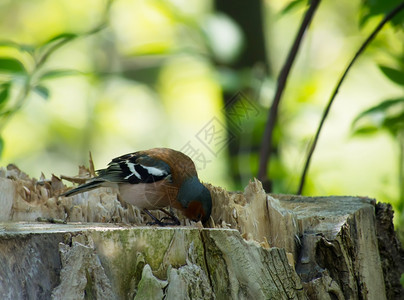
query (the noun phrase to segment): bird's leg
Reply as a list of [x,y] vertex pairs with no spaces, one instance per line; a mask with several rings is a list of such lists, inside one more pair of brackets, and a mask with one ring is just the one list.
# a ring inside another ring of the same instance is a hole
[[[166,217],[165,217],[160,220],[152,214],[147,209],[143,209],[144,212],[150,216],[153,220],[152,222],[148,222],[147,225],[157,225],[161,226],[176,225],[180,225],[180,221],[172,214],[163,209],[159,209],[163,212],[170,216],[170,218]],[[164,219],[169,219],[173,221],[171,222],[163,222]]]
[[163,226],[167,225],[163,222],[162,222],[156,217],[152,214],[148,210],[144,208],[143,211],[153,219],[153,221],[152,222],[148,222],[147,225],[157,225]]
[[170,206],[170,211],[168,211],[164,209],[161,208],[160,211],[161,211],[169,216],[170,217],[163,217],[160,221],[165,219],[169,219],[173,221],[172,223],[168,223],[166,224],[175,225],[180,225],[180,221],[179,220],[174,214],[172,211],[171,207]]

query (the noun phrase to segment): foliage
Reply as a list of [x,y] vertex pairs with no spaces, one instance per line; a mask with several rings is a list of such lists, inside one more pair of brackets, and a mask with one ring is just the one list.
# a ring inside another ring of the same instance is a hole
[[[398,152],[398,180],[399,198],[395,206],[401,230],[402,240],[404,243],[404,145],[404,99],[403,95],[398,95],[398,98],[381,100],[380,103],[361,112],[354,120],[352,124],[352,128],[354,136],[369,136],[384,131],[389,133],[397,143]],[[388,55],[392,63],[388,65],[381,63],[377,64],[380,70],[385,77],[398,86],[404,87],[404,49],[395,54],[394,50],[388,48],[384,50]],[[364,12],[361,19],[361,24],[366,23],[370,18],[388,13],[393,8],[403,4],[402,0],[390,0],[388,1],[375,0],[371,1],[365,1],[363,9]],[[404,29],[404,9],[392,19],[392,25],[398,29]],[[402,32],[398,32],[397,34],[402,36]]]
[[377,105],[370,108],[360,113],[353,122],[353,126],[354,134],[358,135],[361,134],[372,134],[380,130],[384,130],[390,133],[395,139],[399,134],[400,132],[404,130],[404,97],[400,98],[390,99],[383,101]]
[[[386,15],[390,11],[401,4],[402,4],[402,0],[364,0],[362,8],[362,15],[360,19],[360,24],[363,25],[372,18],[382,15]],[[392,19],[391,23],[395,26],[404,26],[404,12],[402,11]]]
[[[33,45],[19,44],[18,42],[5,40],[0,41],[0,47],[16,49],[17,53],[13,56],[0,56],[0,154],[0,158],[4,147],[4,141],[1,137],[1,132],[11,117],[18,112],[29,98],[30,94],[33,92],[40,96],[43,100],[48,100],[50,96],[50,92],[46,85],[47,80],[68,76],[82,74],[82,72],[72,69],[51,69],[45,68],[46,63],[51,56],[62,46],[78,38],[95,34],[104,29],[107,24],[107,15],[111,2],[107,3],[104,18],[98,26],[86,32],[80,34],[67,32],[59,34],[38,45]],[[12,91],[14,87],[18,91],[14,97]]]

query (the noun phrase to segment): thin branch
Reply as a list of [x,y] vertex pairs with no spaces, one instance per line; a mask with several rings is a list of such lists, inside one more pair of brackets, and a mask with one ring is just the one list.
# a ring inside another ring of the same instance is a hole
[[267,171],[269,167],[270,158],[272,150],[273,136],[274,127],[275,127],[279,104],[284,90],[285,88],[289,73],[297,55],[303,36],[311,22],[321,0],[311,0],[310,5],[306,13],[287,58],[278,78],[277,88],[275,96],[268,114],[268,118],[262,140],[262,145],[260,153],[259,169],[258,174],[258,179],[262,181],[265,187],[268,182]]
[[34,74],[40,69],[54,52],[61,47],[70,41],[76,38],[77,37],[66,37],[56,42],[52,45],[50,47],[39,59],[36,64],[33,73]]
[[304,168],[302,173],[298,191],[297,194],[301,194],[303,190],[306,176],[309,168],[310,162],[318,141],[320,133],[332,105],[341,85],[345,78],[348,72],[351,68],[357,59],[387,22],[389,21],[398,13],[404,8],[404,1],[387,14],[361,46],[354,56],[338,82],[323,113],[323,115],[308,154]]

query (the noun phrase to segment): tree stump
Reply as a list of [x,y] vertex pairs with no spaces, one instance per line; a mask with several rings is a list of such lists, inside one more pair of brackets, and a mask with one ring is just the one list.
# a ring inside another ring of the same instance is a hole
[[0,295],[6,299],[240,299],[403,299],[403,289],[398,281],[404,270],[404,256],[394,232],[391,206],[384,204],[376,204],[374,200],[360,197],[301,197],[290,195],[267,195],[259,181],[254,180],[241,192],[229,192],[221,188],[208,185],[213,198],[213,212],[207,228],[180,217],[183,226],[162,228],[145,225],[148,219],[135,207],[121,205],[114,190],[99,189],[67,198],[57,196],[66,188],[57,177],[39,181],[30,178],[13,165],[0,172]]

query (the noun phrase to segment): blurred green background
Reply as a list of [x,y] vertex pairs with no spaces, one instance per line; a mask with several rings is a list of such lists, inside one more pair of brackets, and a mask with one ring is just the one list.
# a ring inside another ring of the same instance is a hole
[[[202,180],[232,190],[241,189],[257,174],[259,150],[264,126],[276,86],[276,81],[306,9],[306,1],[230,1],[182,0],[160,1],[123,0],[109,1],[0,0],[0,126],[2,142],[1,166],[13,163],[33,177],[54,174],[75,175],[79,164],[88,164],[88,150],[92,152],[96,168],[102,168],[115,156],[152,147],[167,147],[192,152]],[[389,99],[402,99],[404,95],[404,34],[401,22],[386,25],[354,67],[343,84],[321,134],[304,191],[304,195],[350,195],[367,196],[391,203],[397,211],[402,211],[404,200],[400,194],[400,146],[397,135],[403,132],[404,101],[398,100],[391,105],[364,115],[357,123],[353,123],[360,113]],[[272,193],[296,193],[308,147],[318,125],[322,111],[339,77],[356,51],[387,11],[400,1],[369,2],[341,0],[321,3],[303,43],[289,78],[280,107],[275,135],[276,146],[268,176],[273,180]],[[243,92],[239,103],[246,105],[247,111],[240,107],[236,127],[228,112],[234,95]],[[392,114],[396,118],[398,129],[393,132],[383,121]]]

